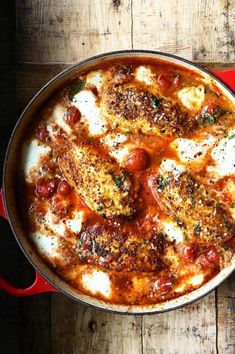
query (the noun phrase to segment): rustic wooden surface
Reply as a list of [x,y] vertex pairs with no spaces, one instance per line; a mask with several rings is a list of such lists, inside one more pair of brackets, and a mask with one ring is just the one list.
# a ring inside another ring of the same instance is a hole
[[[16,32],[16,91],[18,112],[20,112],[28,101],[46,81],[71,64],[91,55],[107,51],[122,49],[153,49],[180,55],[188,59],[199,62],[209,69],[219,69],[235,67],[235,0],[170,0],[166,1],[148,0],[59,0],[27,0],[16,2],[17,27]],[[235,354],[235,334],[234,330],[235,312],[235,282],[233,276],[217,290],[193,304],[173,312],[148,316],[124,316],[102,312],[79,304],[59,294],[37,296],[14,303],[20,323],[15,341],[20,336],[18,353],[27,354],[142,354]],[[29,276],[29,266],[23,266],[26,281]],[[17,256],[14,262],[22,264],[22,259]]]

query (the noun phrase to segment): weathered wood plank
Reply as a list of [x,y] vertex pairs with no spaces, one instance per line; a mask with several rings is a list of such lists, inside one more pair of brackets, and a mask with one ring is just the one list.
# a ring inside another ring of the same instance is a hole
[[144,316],[143,321],[143,354],[150,354],[216,354],[216,322],[215,299],[214,291],[213,293],[191,305],[177,310],[173,312],[152,316]]
[[131,0],[119,1],[115,1],[105,0],[101,1],[91,0],[87,1],[79,0],[50,1],[44,0],[39,0],[35,1],[23,1],[17,2],[17,14],[18,62],[34,62],[47,63],[51,62],[66,63],[73,63],[83,58],[102,52],[132,47],[131,36]]
[[59,294],[52,294],[52,301],[51,316],[52,320],[52,354],[59,354],[66,353],[73,354],[142,354],[141,339],[141,316],[122,316],[100,311],[77,303]]
[[217,339],[218,353],[235,354],[235,334],[234,330],[235,320],[235,278],[233,274],[222,286],[217,289]]
[[200,0],[196,1],[192,0],[161,1],[149,0],[133,0],[133,38],[134,48],[148,49],[152,49],[179,55],[197,61],[211,61],[228,62],[234,61],[235,57],[235,42],[234,38],[235,18],[235,1]]

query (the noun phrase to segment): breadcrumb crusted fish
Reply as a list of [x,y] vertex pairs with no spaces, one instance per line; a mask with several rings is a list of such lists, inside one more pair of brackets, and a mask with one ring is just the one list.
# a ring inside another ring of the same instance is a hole
[[94,264],[105,267],[107,269],[113,269],[119,271],[139,271],[150,272],[160,270],[163,268],[163,256],[168,243],[166,240],[164,235],[156,231],[151,234],[138,233],[138,231],[131,233],[127,231],[121,231],[119,227],[114,228],[106,227],[84,227],[84,228],[79,235],[78,242],[78,253],[82,260],[90,264]]
[[97,150],[91,146],[82,145],[78,146],[74,143],[73,143],[69,151],[60,159],[59,164],[62,171],[67,180],[74,188],[77,193],[84,201],[88,206],[92,210],[107,218],[118,216],[124,216],[128,217],[135,213],[132,190],[132,182],[129,174],[113,162],[107,160],[100,156]]
[[160,196],[163,209],[176,220],[181,227],[185,230],[186,234],[189,239],[195,237],[200,241],[207,241],[211,242],[222,243],[231,237],[234,233],[234,227],[229,213],[218,203],[211,197],[204,186],[196,181],[193,177],[186,173],[185,173],[175,179],[172,175],[170,175],[164,178],[160,177],[158,179],[158,192]]
[[113,127],[119,127],[125,131],[136,129],[136,130],[140,129],[145,133],[149,132],[154,133],[159,133],[163,128],[167,134],[181,133],[192,129],[196,122],[190,119],[188,113],[181,108],[178,104],[174,104],[170,101],[160,97],[158,93],[149,91],[141,86],[133,83],[128,83],[124,84],[118,84],[110,86],[104,93],[102,98],[101,105],[102,114]]

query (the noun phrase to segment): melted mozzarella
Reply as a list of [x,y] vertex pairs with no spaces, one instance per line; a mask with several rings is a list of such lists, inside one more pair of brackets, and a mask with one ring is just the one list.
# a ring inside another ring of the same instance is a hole
[[108,298],[111,294],[111,284],[110,279],[108,274],[102,271],[98,270],[92,270],[91,272],[87,273],[84,272],[82,276],[82,281],[83,287],[94,294],[98,292]]
[[51,115],[49,119],[49,126],[48,124],[47,129],[49,132],[51,137],[53,137],[53,130],[51,125],[54,124],[58,125],[59,127],[65,131],[68,135],[71,134],[72,130],[71,128],[66,122],[64,118],[64,114],[65,114],[67,108],[61,104],[57,103],[59,104],[56,104],[51,113]]
[[204,279],[204,275],[199,273],[200,274],[197,274],[187,279],[187,282],[191,285],[195,287],[197,287],[201,285],[203,283]]
[[51,149],[49,146],[44,145],[37,140],[33,140],[29,143],[24,145],[23,150],[23,167],[24,173],[28,182],[32,181],[30,174],[36,168],[38,172],[40,159],[46,156],[50,153]]
[[101,141],[107,146],[109,150],[109,154],[113,157],[121,164],[125,159],[125,158],[135,146],[134,144],[122,144],[125,143],[127,139],[126,135],[122,134],[107,134]]
[[214,161],[215,161],[215,165],[213,166],[209,166],[208,169],[209,172],[213,172],[217,175],[221,177],[231,175],[235,173],[235,136],[233,139],[232,137],[234,133],[235,135],[235,130],[234,128],[231,132],[230,130],[228,137],[221,139],[221,140],[217,146],[213,149],[211,155]]
[[173,160],[169,159],[163,159],[160,166],[160,170],[161,174],[170,173],[172,173],[176,178],[180,176],[180,175],[186,171],[186,168],[182,165]]
[[78,233],[80,232],[82,227],[83,217],[84,213],[81,211],[77,212],[77,211],[73,213],[73,218],[69,219],[66,219],[66,223],[65,221],[67,228],[68,228],[74,233]]
[[140,66],[136,69],[135,74],[135,78],[139,81],[143,82],[148,85],[151,85],[155,83],[155,79],[154,81],[155,76],[152,72],[150,68],[146,66]]
[[171,146],[175,148],[177,151],[179,157],[182,162],[189,162],[195,160],[201,160],[205,155],[210,147],[214,144],[215,140],[216,139],[211,136],[208,137],[208,138],[200,142],[197,142],[193,140],[181,138],[175,139],[171,145]]
[[52,212],[49,208],[45,216],[44,222],[45,223],[40,225],[42,229],[44,229],[45,232],[47,232],[48,228],[52,231],[52,233],[58,234],[61,236],[63,236],[65,231],[65,226],[62,220],[58,220],[58,219]]
[[164,230],[168,237],[168,238],[171,242],[175,241],[177,243],[183,242],[185,239],[184,233],[183,231],[178,224],[174,221],[168,219],[161,222]]
[[103,71],[101,70],[97,70],[89,73],[88,74],[86,78],[86,84],[93,86],[94,86],[100,91],[103,86],[105,82],[105,75]]
[[182,103],[185,107],[191,110],[198,110],[200,109],[203,102],[204,102],[205,96],[205,92],[203,84],[198,86],[186,87],[181,90],[178,92],[178,96]]
[[52,257],[59,256],[58,249],[58,240],[56,236],[51,236],[47,234],[35,233],[32,236],[33,241],[36,245],[37,249],[44,255]]
[[105,125],[105,121],[101,117],[100,111],[100,107],[98,106],[96,101],[96,97],[92,91],[90,90],[82,90],[73,97],[73,102],[74,106],[78,108],[80,112],[84,117],[86,122],[87,122],[89,130],[91,135],[99,135],[105,132],[107,129]]

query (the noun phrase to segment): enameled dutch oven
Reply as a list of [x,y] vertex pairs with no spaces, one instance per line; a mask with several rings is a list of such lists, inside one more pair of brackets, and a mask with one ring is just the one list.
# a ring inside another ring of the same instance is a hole
[[17,211],[16,204],[16,196],[14,193],[14,186],[16,178],[16,165],[15,160],[16,152],[20,150],[24,133],[38,110],[57,89],[78,75],[81,71],[88,70],[100,63],[110,59],[119,58],[131,58],[133,57],[162,59],[182,66],[190,69],[200,74],[205,77],[210,77],[215,80],[217,84],[225,95],[234,100],[235,98],[235,69],[215,72],[211,73],[184,59],[172,55],[151,51],[134,50],[136,51],[121,51],[108,53],[92,57],[81,62],[59,74],[42,88],[31,101],[21,115],[15,127],[10,140],[5,159],[3,177],[3,188],[0,194],[0,215],[8,220],[17,241],[22,250],[36,271],[36,277],[34,283],[29,287],[25,289],[18,289],[9,284],[5,279],[0,278],[0,287],[10,294],[16,296],[24,296],[37,294],[45,292],[52,292],[59,291],[76,300],[96,307],[105,310],[127,314],[140,314],[155,313],[172,310],[190,303],[197,300],[211,291],[220,284],[232,273],[235,268],[235,259],[216,276],[200,288],[178,298],[160,304],[144,306],[129,306],[109,304],[81,293],[70,286],[61,279],[49,268],[35,251],[32,245],[29,241]]

